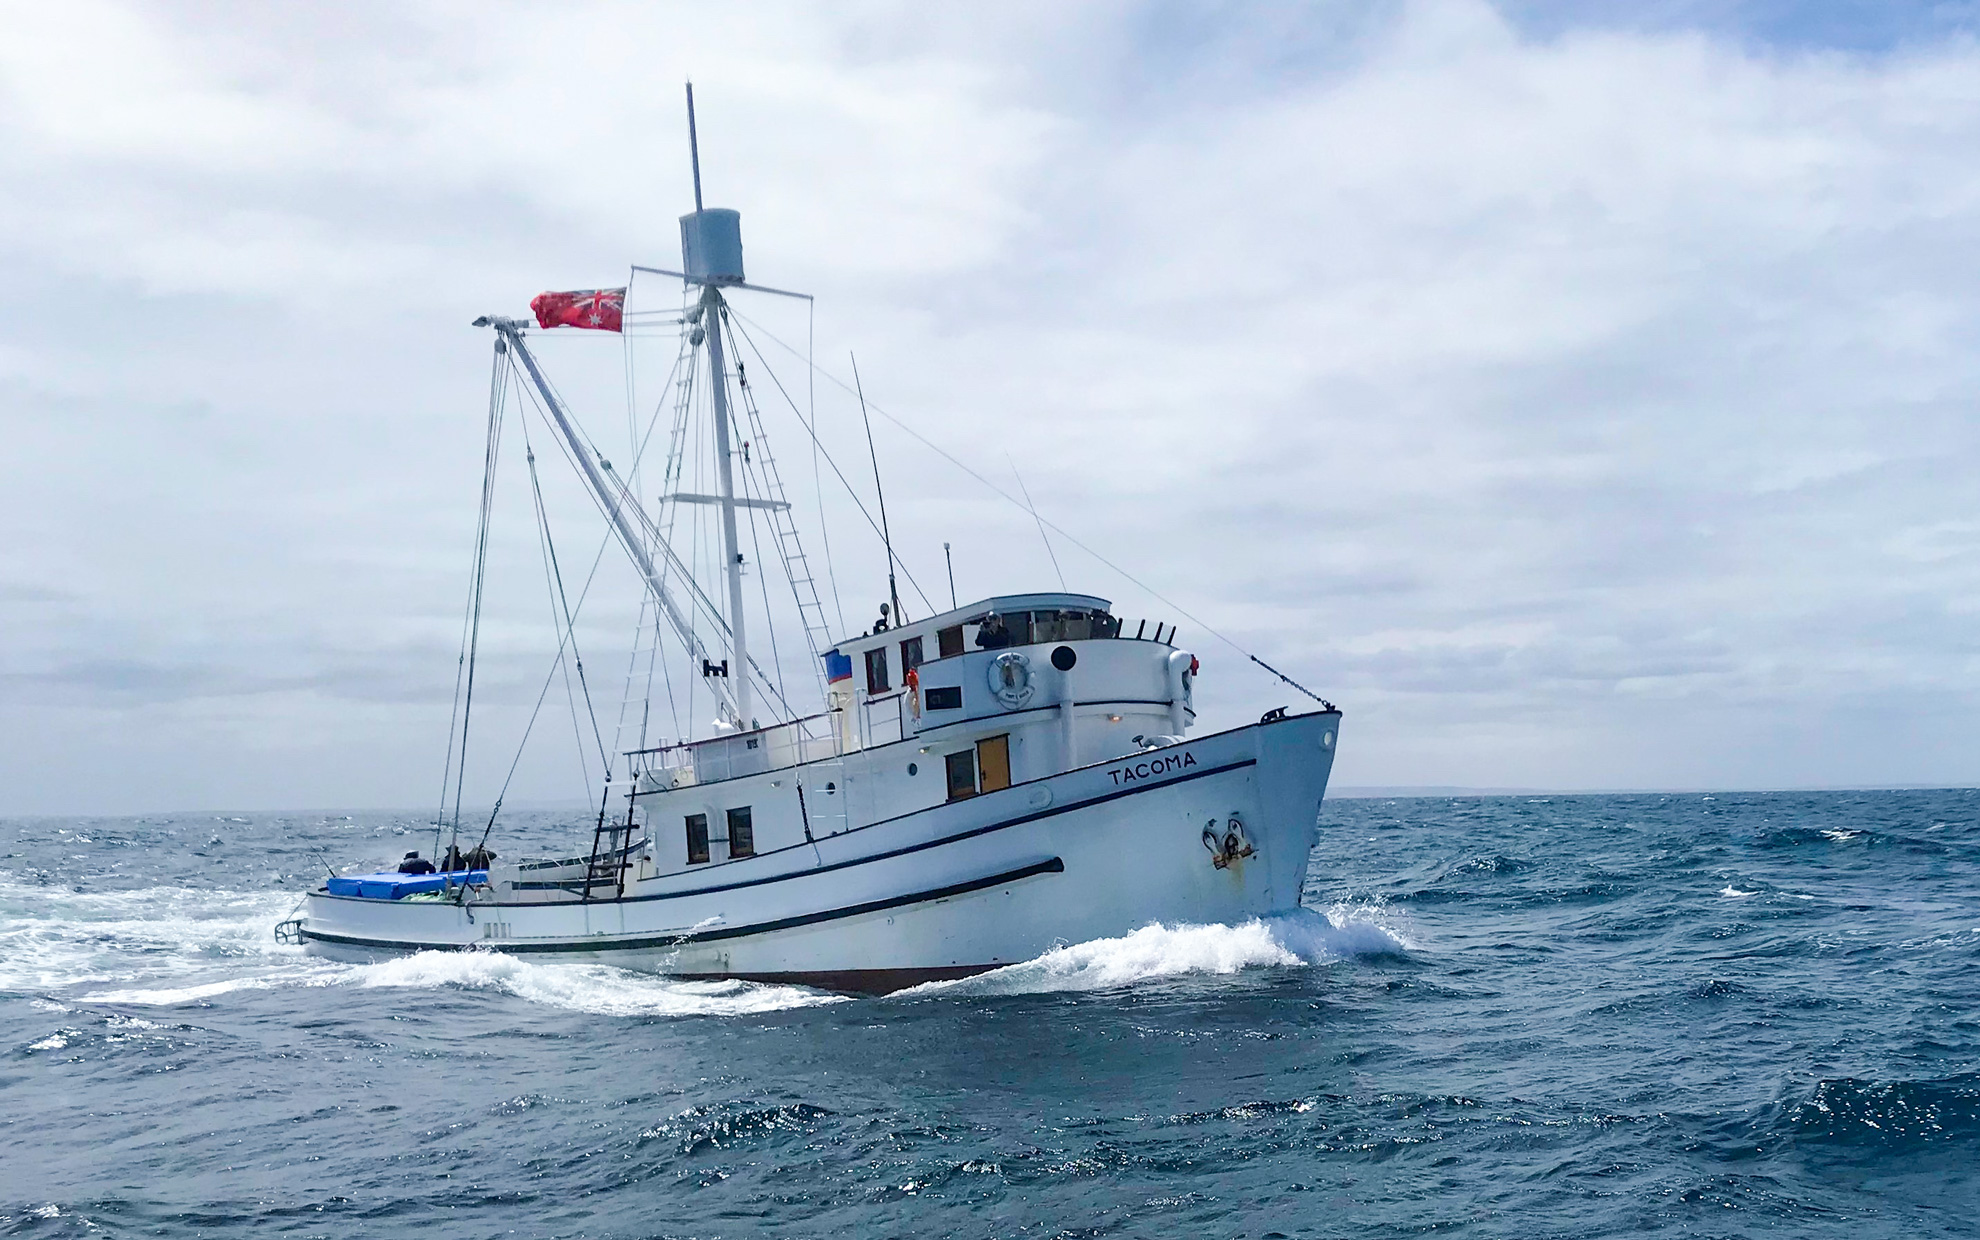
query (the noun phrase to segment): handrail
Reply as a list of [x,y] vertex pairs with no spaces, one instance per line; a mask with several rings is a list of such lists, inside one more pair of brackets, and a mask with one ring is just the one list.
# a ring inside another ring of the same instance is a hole
[[697,747],[731,741],[752,736],[761,737],[779,730],[830,718],[830,712],[820,712],[815,714],[744,731],[738,731],[692,741],[682,741],[671,744],[623,751],[629,757]]

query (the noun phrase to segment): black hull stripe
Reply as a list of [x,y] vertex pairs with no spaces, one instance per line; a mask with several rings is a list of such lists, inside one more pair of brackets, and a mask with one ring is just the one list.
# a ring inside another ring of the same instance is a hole
[[506,953],[567,953],[609,951],[676,946],[764,934],[949,898],[1048,873],[1064,873],[1063,859],[1054,857],[1009,871],[929,890],[813,913],[736,927],[716,927],[707,930],[611,939],[591,935],[583,939],[536,943],[481,939],[465,944],[380,940],[327,933],[303,927],[301,934],[305,940],[391,950],[491,950]]
[[[1161,788],[1166,788],[1257,764],[1255,758],[1248,758],[1139,787],[1124,788],[1066,805],[1052,807],[941,838],[801,870],[682,891],[589,902],[593,907],[686,898],[799,879],[889,859],[954,843]],[[541,902],[501,901],[474,905],[478,908],[539,907]],[[348,899],[371,899],[367,897],[328,896],[320,892],[310,893],[319,898]],[[857,829],[863,831],[901,818],[883,820]],[[917,813],[932,812],[937,806]]]

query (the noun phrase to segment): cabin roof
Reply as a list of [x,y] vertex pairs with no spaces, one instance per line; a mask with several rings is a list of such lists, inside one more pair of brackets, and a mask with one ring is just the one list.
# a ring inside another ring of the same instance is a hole
[[990,597],[929,617],[893,627],[880,634],[862,633],[846,636],[832,648],[832,652],[844,653],[848,647],[858,648],[874,640],[895,641],[959,624],[977,622],[992,611],[1002,613],[1054,609],[1105,610],[1111,608],[1111,601],[1100,597],[1066,592],[1041,592]]

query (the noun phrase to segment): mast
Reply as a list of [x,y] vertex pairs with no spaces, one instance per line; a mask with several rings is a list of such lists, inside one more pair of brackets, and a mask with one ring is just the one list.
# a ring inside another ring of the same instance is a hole
[[[745,613],[743,608],[742,557],[739,549],[732,461],[730,418],[721,325],[724,303],[716,285],[706,285],[701,299],[713,405],[720,507],[729,601],[729,622],[732,666],[737,670],[732,683],[739,728],[751,728]],[[697,187],[700,179],[697,159],[696,175]]]
[[733,673],[730,683],[739,728],[752,728],[747,640],[733,470],[731,420],[723,344],[723,317],[727,311],[719,286],[744,284],[739,214],[731,209],[704,208],[691,82],[687,88],[690,147],[697,210],[681,219],[684,281],[702,288],[697,308],[689,313],[689,322],[697,322],[708,359],[716,442],[715,446],[728,598],[728,623]]

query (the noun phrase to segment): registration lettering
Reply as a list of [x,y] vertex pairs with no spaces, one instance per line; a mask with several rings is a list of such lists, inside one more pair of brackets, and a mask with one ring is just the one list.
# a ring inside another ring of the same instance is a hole
[[1196,766],[1197,762],[1193,755],[1186,750],[1179,754],[1169,754],[1108,770],[1115,786],[1141,781]]

